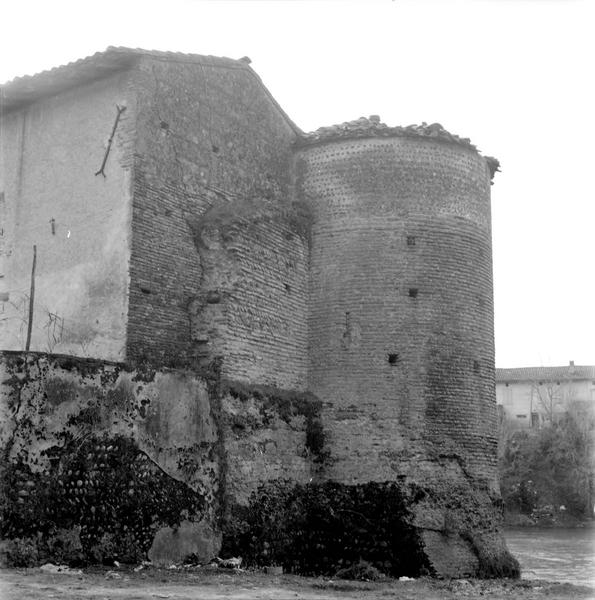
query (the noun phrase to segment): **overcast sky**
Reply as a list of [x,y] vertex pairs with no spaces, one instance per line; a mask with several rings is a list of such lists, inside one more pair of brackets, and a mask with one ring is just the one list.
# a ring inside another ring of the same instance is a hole
[[497,367],[568,364],[595,364],[595,206],[593,175],[595,132],[595,2],[588,0],[386,0],[200,1],[196,0],[67,2],[19,0],[1,5],[0,82],[60,65],[115,45],[252,59],[252,66],[288,114],[304,131],[377,113],[389,126],[438,121],[452,132],[471,139],[483,153],[497,157],[503,166],[492,189]]

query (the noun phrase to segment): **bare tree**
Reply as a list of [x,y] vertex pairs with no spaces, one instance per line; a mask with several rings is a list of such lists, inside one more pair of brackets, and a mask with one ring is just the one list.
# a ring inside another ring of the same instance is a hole
[[537,412],[543,416],[545,421],[551,425],[555,421],[557,413],[556,406],[560,405],[564,409],[559,413],[565,413],[569,405],[575,398],[575,391],[570,373],[556,380],[538,381],[531,382],[531,413]]

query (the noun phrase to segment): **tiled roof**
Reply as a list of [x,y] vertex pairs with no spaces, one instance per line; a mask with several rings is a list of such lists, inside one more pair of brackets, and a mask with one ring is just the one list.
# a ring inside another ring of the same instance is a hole
[[289,118],[264,85],[260,78],[250,66],[250,59],[245,57],[238,60],[222,57],[121,47],[110,46],[106,50],[64,65],[32,75],[22,76],[0,85],[0,98],[2,110],[7,111],[57,93],[110,75],[116,72],[130,68],[136,64],[141,57],[148,56],[156,60],[196,64],[221,68],[246,69],[259,83],[268,97],[298,135],[302,135],[301,131]]
[[3,108],[8,109],[37,100],[42,97],[54,94],[66,89],[108,76],[118,71],[127,69],[134,65],[141,56],[149,56],[162,60],[182,61],[236,68],[248,68],[248,63],[231,59],[171,52],[151,51],[121,47],[108,47],[105,51],[32,75],[17,77],[1,86],[3,101]]
[[496,382],[528,382],[578,380],[591,379],[595,380],[595,366],[590,366],[571,365],[567,366],[543,367],[507,368],[496,368]]
[[[476,146],[471,143],[470,139],[461,137],[449,132],[439,123],[428,124],[424,122],[420,125],[396,126],[390,127],[381,121],[379,116],[373,114],[369,117],[360,117],[359,119],[327,127],[322,127],[313,132],[307,133],[300,137],[298,144],[304,146],[330,142],[343,139],[378,137],[410,137],[432,139],[455,144],[479,152]],[[484,156],[492,178],[499,169],[500,163],[495,157]]]
[[371,137],[385,137],[396,136],[433,138],[458,144],[476,150],[478,150],[469,140],[450,133],[439,123],[428,124],[424,122],[420,125],[414,125],[390,127],[383,123],[377,115],[373,115],[368,118],[362,117],[356,120],[328,127],[322,127],[313,132],[308,133],[303,136],[303,143],[311,144],[344,138]]

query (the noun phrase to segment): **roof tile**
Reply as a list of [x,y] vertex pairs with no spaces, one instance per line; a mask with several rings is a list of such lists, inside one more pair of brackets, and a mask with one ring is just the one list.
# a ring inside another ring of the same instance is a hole
[[568,366],[542,367],[506,368],[496,368],[496,382],[500,383],[505,382],[528,382],[578,380],[591,379],[595,380],[595,366],[566,365]]

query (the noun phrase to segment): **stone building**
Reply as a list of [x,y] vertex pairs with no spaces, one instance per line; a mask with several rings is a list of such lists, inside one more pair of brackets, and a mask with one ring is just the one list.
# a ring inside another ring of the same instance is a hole
[[[48,402],[62,411],[52,424],[75,423],[82,406],[92,402],[100,413],[112,391],[124,404],[109,404],[110,417],[97,418],[107,429],[131,431],[142,451],[172,477],[207,495],[221,484],[233,501],[244,505],[259,483],[285,476],[297,481],[332,480],[349,486],[371,481],[416,483],[434,491],[415,502],[413,519],[433,573],[452,575],[479,574],[486,556],[507,556],[499,531],[490,212],[490,186],[498,161],[481,156],[469,140],[448,133],[439,124],[389,128],[375,116],[305,134],[287,117],[246,61],[109,47],[106,51],[34,76],[17,78],[2,87],[1,210],[2,217],[0,335],[6,374],[2,410],[8,419],[0,440],[12,456],[29,456],[38,441],[22,433],[10,398],[28,398],[30,410],[44,413]],[[252,385],[316,396],[329,459],[322,465],[304,450],[309,418],[247,419],[263,401]],[[214,413],[214,395],[203,374],[216,363],[217,376],[249,391],[217,397],[224,419]],[[21,355],[26,343],[34,245],[37,253],[30,353]],[[131,371],[150,364],[158,373],[141,386]],[[226,466],[204,453],[222,443]],[[182,449],[195,463],[190,474],[179,465]],[[63,355],[94,360],[67,362]]]
[[575,409],[595,407],[595,366],[576,365],[571,360],[568,366],[545,367],[505,368],[496,369],[496,398],[498,407],[502,412],[502,416],[512,427],[522,429],[538,429],[561,418],[573,405]]

